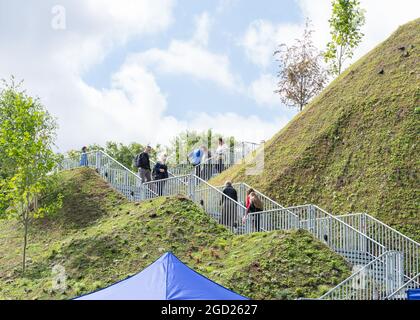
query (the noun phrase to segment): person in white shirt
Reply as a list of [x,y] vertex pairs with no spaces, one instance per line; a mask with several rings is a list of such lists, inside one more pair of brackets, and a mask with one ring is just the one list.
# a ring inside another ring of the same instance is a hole
[[217,170],[220,174],[223,170],[224,172],[224,164],[227,153],[227,147],[222,138],[219,138],[218,146],[215,152],[216,153],[217,161]]

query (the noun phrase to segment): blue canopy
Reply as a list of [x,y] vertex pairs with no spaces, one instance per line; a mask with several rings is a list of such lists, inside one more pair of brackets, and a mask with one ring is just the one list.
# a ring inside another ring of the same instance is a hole
[[133,276],[98,291],[77,298],[74,300],[246,300],[247,298],[235,293],[212,281],[191,269],[183,263],[172,253],[168,252],[142,271]]
[[420,289],[414,289],[410,290],[407,290],[407,299],[410,300],[420,300]]

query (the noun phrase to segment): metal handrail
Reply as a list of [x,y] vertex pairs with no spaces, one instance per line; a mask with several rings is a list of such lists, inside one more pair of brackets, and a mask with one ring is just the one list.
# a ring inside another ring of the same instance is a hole
[[406,240],[419,247],[420,247],[420,243],[408,237],[397,230],[386,224],[374,217],[366,213],[361,213],[363,214],[381,225],[389,230],[390,230],[395,233],[402,237]]
[[195,175],[191,175],[194,177],[209,188],[212,189],[223,196],[227,197],[233,201],[236,204],[240,207],[244,209],[246,209],[246,207],[242,204],[229,197],[221,191],[204,180],[199,177]]
[[385,256],[389,254],[391,252],[387,251],[386,251],[367,264],[344,280],[324,294],[319,298],[317,299],[325,299],[325,298],[341,288],[348,283],[365,272],[372,265],[377,262]]
[[131,174],[137,177],[138,178],[140,178],[140,176],[119,162],[119,161],[112,157],[104,151],[101,150],[97,151],[103,154],[120,166],[125,170],[129,172]]
[[409,279],[420,271],[420,245],[415,241],[409,238],[398,231],[375,218],[365,213],[358,213],[356,214],[342,215],[337,218],[353,226],[385,246],[387,250],[398,251],[403,253],[403,261],[405,272],[405,278]]
[[375,240],[367,236],[361,232],[350,225],[344,222],[337,218],[333,215],[315,205],[311,205],[314,207],[318,209],[328,216],[330,218],[341,223],[352,230],[368,239],[383,249],[385,249],[387,248]]
[[385,249],[385,247],[381,244],[375,240],[367,236],[361,232],[350,225],[342,221],[335,216],[329,213],[323,209],[315,205],[307,204],[309,205],[303,205],[288,207],[286,209],[302,208],[310,206],[314,206],[313,207],[318,209],[328,216],[330,218],[336,221],[345,226],[356,233],[361,235],[374,243],[383,249]]
[[[199,165],[195,165],[188,163],[189,164],[182,163],[172,168],[171,167],[172,171],[176,171],[178,167],[185,167],[183,166],[188,165],[192,166],[191,170],[194,175],[195,170],[197,170],[201,171],[207,165],[217,164],[216,161],[218,161],[220,156],[221,155],[217,155],[213,154],[212,156],[205,161],[198,164]],[[249,152],[248,152],[241,154],[240,159],[244,160],[248,155],[256,150],[260,144],[247,142],[240,142],[239,145],[244,144],[250,144],[255,148]],[[226,151],[222,156],[226,158],[227,157],[229,156],[230,152],[231,151],[227,150]],[[236,150],[232,153],[237,154]],[[229,163],[228,166],[232,165],[232,163]],[[226,165],[226,163],[223,164]]]
[[[241,183],[233,183],[234,186],[243,186],[248,189],[250,189],[252,188],[259,196],[264,198],[268,201],[277,206],[281,209],[285,209],[285,207],[279,204],[279,203],[265,195],[261,192],[247,184],[243,182],[239,182]],[[216,186],[216,188],[223,188],[226,186]]]
[[[242,145],[246,144],[251,145],[254,147],[252,151],[250,152],[254,152],[261,144],[259,143],[244,141],[240,141],[242,142],[237,142],[234,146],[234,148],[238,146],[238,145]],[[213,155],[213,156],[206,160],[206,161],[210,161],[208,160],[218,157]],[[178,163],[178,165],[181,164],[188,164],[186,163]],[[227,147],[228,152],[230,149],[230,147]],[[245,154],[247,155],[250,153]],[[196,146],[197,148],[197,145]]]
[[258,194],[263,196],[274,204],[282,208],[286,208],[285,207],[279,204],[279,203],[265,195],[264,194],[253,187],[252,187],[246,183],[242,182],[240,183],[245,186],[245,187],[249,189],[252,188],[257,194],[258,192]]
[[420,273],[417,274],[417,275],[413,277],[408,281],[401,286],[396,290],[393,292],[388,296],[385,298],[388,300],[392,298],[402,290],[412,283],[412,282],[416,282],[418,284],[420,283],[414,279],[419,279],[420,281]]
[[415,245],[420,247],[420,243],[410,238],[403,234],[399,231],[392,227],[384,223],[373,216],[367,213],[362,212],[359,212],[355,213],[351,213],[340,215],[334,215],[338,218],[343,218],[355,216],[361,216],[363,215],[373,220],[377,223],[381,225],[394,233],[395,233],[402,237],[406,240],[410,242]]
[[[288,211],[294,215],[298,221],[296,228],[303,227],[299,221],[303,222],[303,226],[318,237],[322,237],[323,229],[317,230],[318,229],[311,230],[311,223],[318,223],[322,229],[325,225],[325,219],[330,219],[334,221],[333,228],[335,237],[340,241],[344,241],[344,247],[338,242],[339,247],[332,247],[330,243],[326,243],[339,254],[341,250],[362,250],[356,241],[369,241],[370,245],[370,249],[363,253],[370,256],[374,260],[366,259],[363,268],[358,271],[322,296],[321,299],[327,296],[327,294],[348,283],[352,280],[359,274],[379,261],[387,254],[392,253],[386,245],[382,245],[381,240],[389,239],[380,236],[378,241],[376,234],[371,234],[376,238],[373,238],[367,233],[357,229],[351,224],[353,220],[348,223],[343,220],[350,217],[356,217],[359,215],[364,215],[380,226],[383,226],[386,231],[392,233],[405,240],[416,247],[420,246],[420,244],[368,214],[360,213],[353,213],[346,215],[334,216],[323,209],[315,205],[305,205],[289,207],[285,208],[259,191],[254,189],[259,194],[279,208],[259,212],[256,214],[264,214],[268,215],[284,210]],[[175,192],[182,182],[182,192],[198,192],[196,193],[204,192],[207,203],[214,207],[214,195],[218,194],[223,198],[229,199],[229,203],[238,206],[238,212],[245,212],[246,208],[240,201],[236,201],[224,194],[218,187],[214,187],[205,180],[192,173],[187,175],[179,176],[174,176],[166,179],[145,183],[138,186],[133,185],[137,181],[141,181],[139,175],[135,173],[102,150],[92,151],[86,153],[90,156],[95,153],[102,154],[110,161],[118,166],[118,169],[109,168],[113,170],[109,173],[112,177],[107,177],[106,169],[101,172],[107,178],[110,183],[116,183],[116,189],[120,191],[129,198],[129,193],[132,188],[139,188],[143,191],[146,186],[152,197],[158,197],[159,193],[156,192],[149,186],[161,184],[179,179],[180,183],[173,186],[170,192]],[[409,277],[410,273],[403,272],[405,278],[409,279],[397,291],[402,289],[410,284],[417,276],[413,277]],[[69,167],[78,166],[79,162],[72,157],[69,157],[72,162]],[[90,166],[102,166],[102,163],[97,161],[88,164]],[[122,174],[124,171],[136,179],[128,181],[127,175]],[[247,183],[241,183],[240,187],[251,188]],[[251,218],[256,215],[249,214],[247,218],[247,223],[249,223]],[[412,271],[418,271],[418,266],[413,264]],[[301,221],[301,214],[305,215],[306,219]],[[207,160],[207,163],[217,157],[215,156]],[[404,247],[400,245],[402,252],[404,254]],[[351,241],[355,241],[354,248]],[[387,297],[391,298],[395,292]],[[386,264],[387,260],[380,262]],[[304,210],[315,210],[314,212]],[[107,162],[107,166],[112,164]],[[298,213],[293,212],[296,209]]]

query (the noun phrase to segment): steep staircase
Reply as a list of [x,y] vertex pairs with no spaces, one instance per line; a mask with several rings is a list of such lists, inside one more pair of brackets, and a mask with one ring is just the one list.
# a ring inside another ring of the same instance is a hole
[[[215,187],[206,182],[218,172],[218,162],[213,158],[195,168],[184,165],[171,169],[170,178],[142,184],[139,176],[104,152],[99,151],[88,153],[88,166],[95,169],[107,182],[131,201],[143,201],[161,196],[184,195],[199,205],[212,217],[236,234],[244,234],[277,230],[305,229],[335,252],[343,256],[353,267],[353,275],[323,295],[320,299],[368,300],[387,299],[405,299],[407,290],[420,287],[420,244],[409,238],[366,213],[359,213],[335,216],[312,204],[286,208],[256,190],[264,204],[264,211],[248,215],[243,224],[242,219],[247,211],[245,207],[246,191],[251,187],[243,182],[233,185],[238,193],[238,202],[223,194],[223,187]],[[67,170],[80,166],[78,158],[66,158],[61,162],[60,169]],[[234,155],[230,156],[223,170],[244,159],[251,151]]]

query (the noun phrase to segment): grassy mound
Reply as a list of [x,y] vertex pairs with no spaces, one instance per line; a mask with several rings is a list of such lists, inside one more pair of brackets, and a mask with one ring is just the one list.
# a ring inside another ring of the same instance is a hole
[[[21,227],[12,221],[0,221],[0,299],[68,299],[104,287],[142,270],[165,252],[171,251],[191,267],[213,280],[250,298],[275,299],[306,297],[316,297],[349,275],[349,268],[345,261],[304,231],[263,233],[237,237],[208,217],[199,207],[187,199],[181,197],[165,198],[139,203],[129,203],[118,193],[112,190],[92,169],[78,169],[62,173],[62,191],[65,195],[63,208],[57,216],[39,221],[32,225],[28,251],[29,255],[28,272],[23,276],[20,271],[21,245]],[[51,285],[53,268],[58,265],[65,268],[67,291],[55,292]]]
[[340,76],[282,130],[266,144],[264,173],[258,176],[247,176],[245,165],[237,165],[210,182],[218,186],[228,179],[249,183],[284,205],[289,206],[310,203],[315,203],[334,213],[357,212],[367,212],[420,241],[419,184],[418,170],[419,166],[420,92],[419,78],[420,70],[420,18],[399,28],[391,37],[353,65]]

